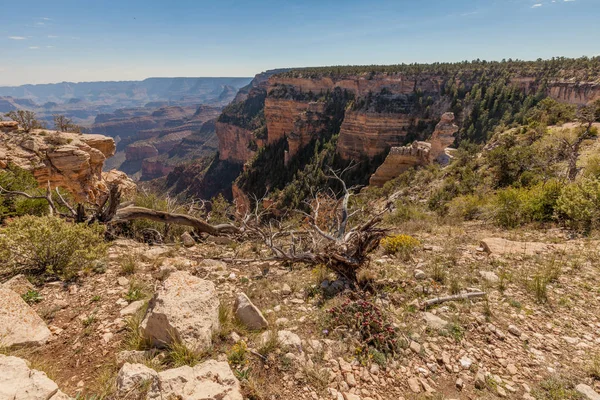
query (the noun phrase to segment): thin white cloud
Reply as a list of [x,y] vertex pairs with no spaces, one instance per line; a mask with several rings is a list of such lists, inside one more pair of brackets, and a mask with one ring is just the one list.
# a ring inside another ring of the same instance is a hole
[[59,37],[55,35],[54,35],[48,35],[47,37],[51,39],[54,39]]
[[47,17],[43,17],[40,19],[48,21],[52,19]]
[[21,36],[9,36],[8,38],[12,40],[25,40],[28,38]]
[[54,46],[49,45],[47,46],[45,47],[49,49],[56,47]]
[[542,3],[537,3],[531,6],[533,7],[530,8],[537,8],[542,6]]
[[466,12],[461,14],[461,16],[468,16],[478,14],[478,11],[473,11],[471,12]]
[[564,0],[564,2],[574,2],[577,0]]
[[39,46],[30,46],[29,49],[34,50],[40,49],[39,48]]
[[45,26],[45,23],[43,22],[36,22],[34,25],[37,27],[41,27]]

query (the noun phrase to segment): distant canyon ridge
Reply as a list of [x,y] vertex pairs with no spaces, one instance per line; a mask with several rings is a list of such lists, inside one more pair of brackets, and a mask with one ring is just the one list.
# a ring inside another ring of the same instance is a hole
[[139,108],[152,109],[169,106],[196,106],[200,104],[223,106],[229,103],[239,88],[249,83],[252,78],[224,77],[192,78],[149,78],[141,81],[87,82],[76,83],[70,82],[14,86],[0,86],[0,114],[14,110],[23,109],[35,111],[39,119],[51,122],[53,114],[61,114],[73,119],[75,123],[85,126],[91,126],[98,115],[112,113],[119,109]]
[[[195,154],[201,156],[214,153],[217,147],[214,129],[210,130],[210,125],[202,129],[204,123],[217,117],[223,108],[233,100],[239,89],[250,82],[252,78],[224,77],[193,78],[149,78],[142,81],[88,82],[79,83],[65,82],[53,84],[25,85],[13,87],[0,87],[0,115],[15,110],[35,111],[36,115],[49,128],[53,128],[53,115],[63,115],[84,128],[87,132],[100,133],[114,138],[117,145],[116,155],[109,159],[106,169],[118,168],[138,179],[142,177],[142,162],[146,159],[144,180],[163,176],[171,170],[166,161],[160,164],[158,159],[150,160],[171,150],[194,132],[201,134]],[[179,158],[171,163],[182,162]]]

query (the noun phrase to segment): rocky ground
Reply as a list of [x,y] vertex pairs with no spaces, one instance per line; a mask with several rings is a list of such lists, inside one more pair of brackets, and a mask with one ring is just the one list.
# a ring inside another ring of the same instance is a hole
[[[600,242],[585,238],[572,238],[559,230],[498,231],[483,225],[448,226],[419,222],[406,224],[401,230],[416,237],[422,244],[408,257],[391,257],[378,250],[369,267],[369,282],[375,293],[367,298],[383,310],[397,328],[403,348],[393,357],[357,354],[361,344],[353,331],[331,324],[327,310],[357,296],[340,282],[322,283],[331,277],[325,269],[255,260],[268,254],[257,244],[212,240],[188,248],[181,245],[150,246],[127,240],[117,240],[111,247],[108,263],[96,265],[74,283],[42,282],[33,288],[41,297],[30,300],[31,306],[47,325],[50,332],[46,343],[2,350],[5,354],[28,360],[30,369],[44,371],[66,395],[93,398],[166,398],[170,395],[186,398],[235,399],[363,399],[597,399],[600,388]],[[170,332],[177,332],[182,343],[193,343],[202,351],[192,355],[178,348],[159,350],[139,337],[137,327],[147,330],[152,316],[178,314],[181,320],[171,320]],[[425,299],[480,291],[487,295],[466,300],[449,301],[424,309]],[[20,294],[32,293],[26,282],[16,283],[5,284]],[[0,371],[17,361],[0,357]],[[147,303],[156,292],[158,297],[146,312]],[[194,381],[202,390],[181,384]],[[169,304],[180,304],[176,310],[169,310]],[[201,315],[190,313],[191,309],[200,309]]]

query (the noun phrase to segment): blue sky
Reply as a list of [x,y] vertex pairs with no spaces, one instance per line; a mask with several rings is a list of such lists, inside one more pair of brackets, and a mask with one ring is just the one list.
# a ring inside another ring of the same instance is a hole
[[118,80],[141,79],[152,76],[250,76],[267,69],[283,67],[352,64],[384,64],[482,59],[497,60],[504,58],[534,59],[556,56],[600,55],[600,0],[412,0],[379,1],[329,0],[278,1],[126,0],[6,0],[0,10],[0,85],[70,81]]

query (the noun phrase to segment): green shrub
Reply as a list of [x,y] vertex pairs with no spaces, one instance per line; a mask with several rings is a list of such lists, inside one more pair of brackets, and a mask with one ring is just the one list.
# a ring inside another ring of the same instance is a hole
[[[30,199],[20,196],[0,196],[0,220],[6,218],[31,214],[41,216],[47,214],[49,209],[47,201],[43,199]],[[30,172],[10,164],[7,169],[0,171],[0,184],[5,190],[26,192],[35,196],[42,195],[43,191],[39,187],[38,183]]]
[[530,188],[517,188],[511,187],[504,189],[498,190],[493,202],[493,214],[495,222],[500,226],[506,228],[514,228],[523,224],[533,222],[547,222],[554,219],[556,205],[561,193],[563,186],[559,181],[551,181],[538,184]]
[[533,221],[543,222],[550,221],[554,218],[554,213],[557,201],[560,196],[563,186],[560,182],[554,180],[541,184],[539,184],[531,188],[526,195],[525,202],[526,213],[529,219]]
[[523,190],[511,187],[504,189],[498,191],[493,202],[494,206],[494,221],[500,226],[506,228],[514,228],[520,225],[526,221],[524,213],[524,202]]
[[600,155],[592,155],[587,159],[585,168],[583,173],[585,177],[592,179],[600,179]]
[[44,299],[43,298],[38,291],[34,290],[28,290],[27,293],[26,293],[21,296],[25,302],[29,303],[27,304],[32,304],[40,302]]
[[410,255],[420,244],[418,240],[413,237],[409,235],[399,234],[401,235],[389,236],[381,240],[381,245],[387,253],[393,255],[398,254],[404,259],[408,259]]
[[403,222],[414,220],[423,220],[427,218],[427,214],[426,214],[420,209],[416,206],[412,204],[400,200],[396,202],[395,209],[392,213],[386,215],[384,219],[386,223],[393,225],[399,224]]
[[5,260],[0,267],[0,275],[15,275],[19,273],[28,273],[49,274],[65,280],[69,280],[95,260],[106,256],[108,246],[103,239],[104,227],[97,225],[73,224],[52,216],[23,216],[13,220],[0,230],[0,259]]
[[448,215],[453,218],[459,218],[465,220],[474,220],[481,216],[485,212],[486,199],[479,195],[466,195],[454,198],[448,205]]
[[592,229],[597,229],[600,225],[600,180],[592,179],[582,179],[582,180],[564,187],[557,201],[556,207],[558,217],[568,226],[573,229],[589,232]]

